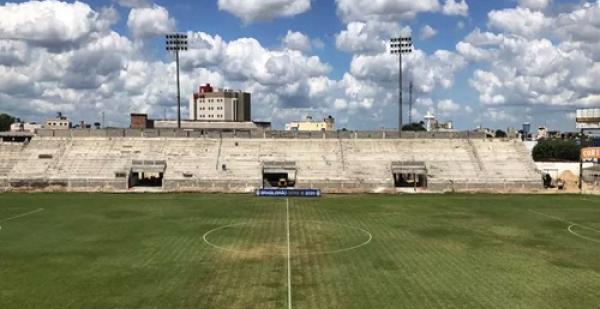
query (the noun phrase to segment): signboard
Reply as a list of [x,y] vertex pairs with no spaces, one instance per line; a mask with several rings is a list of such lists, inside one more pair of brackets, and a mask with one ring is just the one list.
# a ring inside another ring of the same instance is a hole
[[578,129],[600,129],[600,109],[578,109],[576,117],[576,124]]
[[320,197],[322,192],[318,189],[258,189],[255,194],[260,197]]
[[587,148],[583,148],[581,151],[581,159],[584,161],[590,161],[596,159],[600,159],[600,147],[589,147]]

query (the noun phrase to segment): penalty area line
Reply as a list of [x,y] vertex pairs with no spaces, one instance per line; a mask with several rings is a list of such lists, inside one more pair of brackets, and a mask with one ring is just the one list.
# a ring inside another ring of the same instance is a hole
[[590,241],[598,243],[600,243],[600,240],[585,236],[578,233],[573,230],[574,227],[578,226],[582,228],[600,233],[600,230],[584,225],[574,222],[557,217],[553,216],[543,213],[531,210],[529,210],[529,212],[551,219],[565,223],[569,225],[567,229],[568,232],[573,235],[579,238]]
[[[17,215],[9,218],[0,220],[0,222],[6,222],[31,215],[44,211],[44,209],[42,208],[41,208],[28,212],[20,214]],[[0,230],[2,230],[2,226],[0,224]]]

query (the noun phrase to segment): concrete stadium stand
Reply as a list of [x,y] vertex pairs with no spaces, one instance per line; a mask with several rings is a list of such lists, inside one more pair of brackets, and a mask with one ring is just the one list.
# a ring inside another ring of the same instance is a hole
[[430,138],[419,138],[419,133],[400,139],[387,137],[393,132],[374,131],[368,132],[326,132],[306,133],[273,131],[263,132],[261,138],[250,138],[257,132],[201,132],[166,129],[152,130],[109,129],[105,130],[43,130],[27,145],[0,146],[0,187],[10,190],[129,192],[132,166],[134,160],[161,160],[166,164],[162,186],[154,190],[166,192],[251,192],[263,186],[263,162],[294,162],[296,187],[321,189],[325,193],[388,193],[415,192],[410,188],[395,188],[392,161],[425,162],[428,186],[416,192],[538,192],[541,188],[541,177],[524,146],[520,141],[474,138],[460,138],[471,133],[434,136],[426,133]]

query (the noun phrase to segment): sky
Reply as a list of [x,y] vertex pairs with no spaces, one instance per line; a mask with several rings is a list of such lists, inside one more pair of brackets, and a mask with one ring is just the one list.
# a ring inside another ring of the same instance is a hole
[[453,121],[457,129],[471,129],[479,126],[504,129],[521,127],[523,122],[565,131],[574,131],[576,108],[600,107],[600,1],[562,0],[184,0],[180,1],[124,0],[60,1],[0,1],[0,110],[27,121],[41,122],[61,111],[74,122],[82,120],[92,123],[105,117],[107,126],[127,126],[131,112],[146,112],[153,118],[176,118],[176,71],[173,55],[165,51],[164,35],[175,31],[189,33],[192,49],[181,54],[182,103],[183,117],[187,117],[188,97],[202,84],[252,92],[253,120],[272,121],[275,128],[309,115],[315,118],[336,117],[337,128],[358,129],[396,128],[398,124],[398,57],[390,54],[389,38],[399,36],[413,36],[414,52],[403,57],[405,108],[404,123],[408,122],[408,83],[414,84],[413,120],[419,121],[430,111],[441,121]]

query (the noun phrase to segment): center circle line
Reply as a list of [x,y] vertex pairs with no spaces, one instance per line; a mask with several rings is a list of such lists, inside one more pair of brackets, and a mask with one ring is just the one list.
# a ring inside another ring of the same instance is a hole
[[[359,231],[368,236],[367,240],[357,245],[341,249],[321,251],[309,252],[301,252],[292,255],[299,256],[323,255],[343,253],[361,248],[371,243],[373,239],[373,235],[368,230],[358,227],[344,224],[313,220],[303,222],[312,222],[320,224],[341,226]],[[248,250],[239,250],[221,246],[210,241],[208,237],[212,234],[219,231],[234,227],[249,225],[249,223],[239,223],[224,225],[208,231],[203,235],[203,239],[206,244],[216,249],[241,254],[248,253]],[[286,252],[278,254],[260,254],[263,256],[287,256]]]

